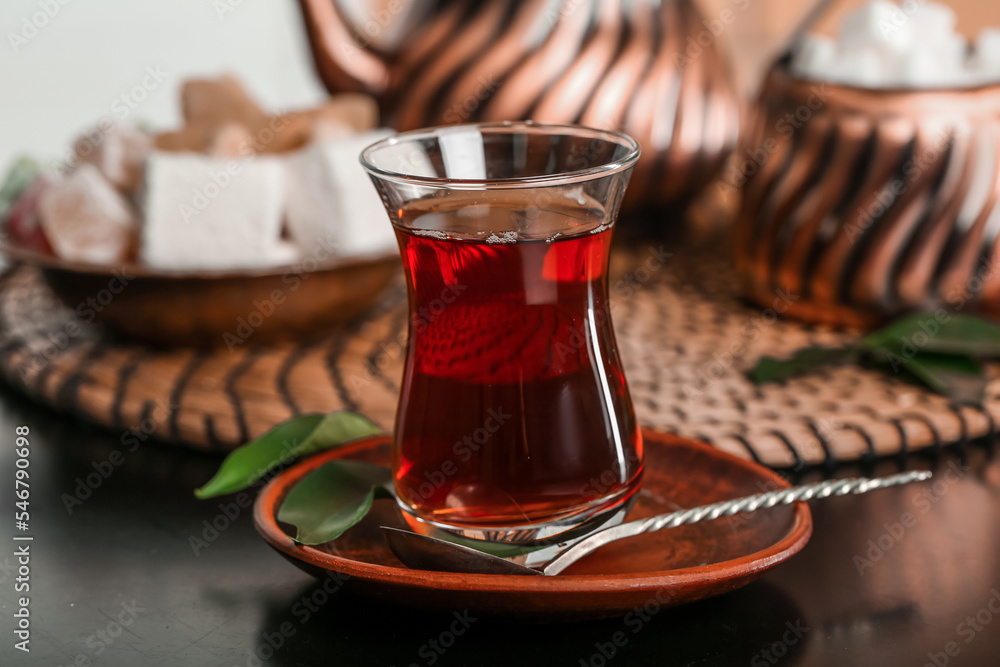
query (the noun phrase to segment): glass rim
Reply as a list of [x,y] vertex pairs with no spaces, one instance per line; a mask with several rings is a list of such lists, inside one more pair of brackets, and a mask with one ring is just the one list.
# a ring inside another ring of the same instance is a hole
[[[401,132],[372,143],[363,149],[359,155],[359,161],[366,171],[379,178],[398,183],[452,189],[469,189],[528,188],[578,183],[621,172],[633,167],[642,152],[637,140],[622,132],[600,129],[582,125],[535,122],[529,121],[478,122],[430,127]],[[513,134],[518,132],[555,135],[562,134],[607,141],[627,148],[628,152],[621,158],[586,168],[531,176],[472,179],[424,176],[385,169],[374,164],[371,154],[384,147],[439,136],[443,133],[459,131],[463,128],[473,128],[499,134]]]

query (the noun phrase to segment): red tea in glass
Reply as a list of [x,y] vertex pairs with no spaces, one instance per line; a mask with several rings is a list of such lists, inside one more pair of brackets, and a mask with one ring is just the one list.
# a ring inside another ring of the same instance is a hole
[[[522,543],[561,539],[623,514],[640,482],[643,449],[613,336],[608,299],[607,265],[614,219],[631,163],[634,141],[613,133],[545,125],[506,124],[464,127],[464,143],[451,128],[402,135],[367,149],[363,156],[395,225],[408,286],[409,340],[394,439],[393,466],[398,502],[414,528],[438,527],[472,538]],[[423,176],[380,173],[369,165],[392,170],[393,149],[404,145],[408,167],[433,172]]]

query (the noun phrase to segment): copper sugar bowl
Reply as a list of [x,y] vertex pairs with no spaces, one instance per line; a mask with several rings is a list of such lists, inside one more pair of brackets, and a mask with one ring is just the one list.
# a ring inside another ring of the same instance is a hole
[[865,327],[907,311],[939,308],[1000,315],[1000,85],[949,89],[871,89],[796,79],[780,61],[767,76],[740,149],[722,179],[730,186],[742,188],[743,199],[734,232],[736,265],[752,298],[764,306],[772,303],[776,292],[787,294],[793,305],[788,314],[810,321]]
[[330,92],[355,91],[370,93],[380,101],[384,124],[402,130],[434,125],[493,120],[532,120],[579,124],[624,131],[638,140],[644,150],[628,187],[627,204],[684,204],[718,173],[737,141],[739,105],[731,74],[717,42],[725,35],[721,19],[705,20],[690,0],[567,0],[552,2],[525,0],[362,0],[300,0],[318,73]]

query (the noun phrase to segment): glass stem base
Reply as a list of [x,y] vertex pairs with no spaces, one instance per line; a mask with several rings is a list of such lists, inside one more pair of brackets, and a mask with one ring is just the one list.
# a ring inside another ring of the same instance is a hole
[[468,524],[453,524],[420,515],[400,501],[399,506],[403,519],[410,529],[417,533],[469,545],[478,548],[475,541],[497,546],[523,547],[535,549],[527,557],[527,564],[547,561],[574,543],[598,529],[614,526],[622,522],[634,503],[637,494],[635,488],[626,488],[613,496],[605,497],[560,516],[554,520],[506,526],[480,526]]

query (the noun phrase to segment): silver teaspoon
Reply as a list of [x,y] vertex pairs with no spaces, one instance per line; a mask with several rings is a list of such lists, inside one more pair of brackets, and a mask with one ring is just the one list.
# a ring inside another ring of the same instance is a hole
[[929,479],[933,474],[929,471],[913,471],[880,478],[852,478],[826,481],[758,494],[637,520],[600,530],[586,537],[564,551],[539,570],[465,546],[405,530],[384,526],[381,529],[393,553],[409,568],[464,573],[536,575],[552,576],[559,574],[582,557],[611,542],[645,533],[796,502],[852,494],[861,494],[888,487]]

